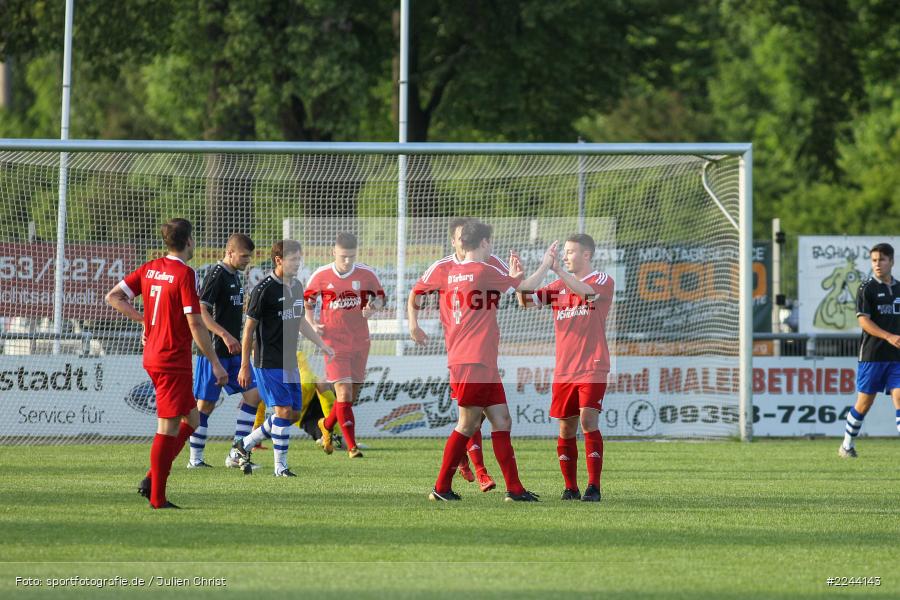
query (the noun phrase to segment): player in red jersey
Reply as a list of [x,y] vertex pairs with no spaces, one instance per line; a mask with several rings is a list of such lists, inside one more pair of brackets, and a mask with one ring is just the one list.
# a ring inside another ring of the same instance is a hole
[[[319,427],[322,433],[323,450],[330,455],[333,451],[332,430],[336,423],[340,423],[350,458],[359,458],[363,456],[355,441],[354,417],[352,407],[365,380],[366,368],[370,346],[368,319],[371,314],[385,305],[385,292],[374,270],[365,264],[356,262],[358,240],[354,234],[338,233],[333,250],[334,261],[316,270],[310,277],[304,295],[306,302],[306,319],[327,344],[335,350],[334,356],[325,358],[326,379],[335,387],[336,402],[328,417],[319,420]],[[316,302],[321,297],[321,323],[316,323],[314,314]]]
[[[603,461],[603,441],[599,426],[599,415],[606,389],[610,360],[606,337],[606,322],[614,294],[614,282],[610,276],[590,267],[596,243],[588,234],[574,234],[566,240],[562,254],[562,267],[557,260],[551,268],[560,278],[530,295],[518,294],[521,303],[525,306],[535,305],[550,306],[553,312],[556,341],[556,354],[550,416],[559,420],[558,457],[565,484],[562,500],[601,501],[600,480]],[[577,446],[576,437],[579,420],[584,434],[589,486],[581,496],[577,483]]]
[[[213,346],[209,332],[202,319],[195,271],[185,263],[193,257],[194,247],[191,224],[183,219],[174,219],[162,226],[161,233],[169,254],[165,257],[145,263],[128,275],[106,295],[107,302],[122,314],[143,324],[146,342],[143,357],[143,365],[155,386],[158,423],[150,454],[151,469],[139,488],[139,493],[148,498],[153,508],[179,508],[166,498],[166,482],[173,462],[199,423],[199,416],[192,389],[192,339],[211,364],[216,383],[222,387],[228,380],[228,374],[221,364]],[[139,313],[130,301],[137,296],[144,297],[144,314]]]
[[[454,253],[434,262],[423,274],[416,283],[410,293],[407,306],[409,316],[409,329],[412,339],[422,346],[428,342],[428,335],[419,327],[418,318],[419,309],[417,300],[424,294],[431,294],[439,291],[451,267],[465,260],[465,251],[462,247],[460,239],[463,226],[472,219],[468,217],[457,217],[450,221],[448,234]],[[482,450],[483,443],[480,426],[471,437],[467,447],[468,458],[465,454],[458,467],[460,475],[467,481],[472,482],[477,480],[482,491],[486,492],[495,488],[496,484],[487,471]],[[496,267],[505,273],[509,272],[509,265],[492,253],[485,263]],[[449,324],[449,307],[442,303],[439,307],[440,320],[445,331]],[[469,465],[469,457],[476,468],[474,474]],[[516,253],[511,253],[510,260],[518,260]]]
[[552,265],[558,244],[554,243],[547,251],[538,270],[523,281],[518,261],[513,259],[513,274],[508,274],[485,262],[491,254],[491,226],[472,220],[463,226],[461,241],[466,257],[449,270],[440,290],[442,305],[447,304],[450,311],[445,335],[451,390],[458,403],[459,419],[445,446],[442,463],[437,480],[429,498],[436,501],[460,500],[459,496],[451,489],[452,478],[465,451],[468,440],[481,424],[482,414],[486,415],[492,426],[492,446],[507,486],[506,501],[537,501],[539,497],[525,489],[519,480],[517,466],[510,440],[511,419],[497,365],[500,335],[496,313],[502,295],[517,291],[531,291],[540,283]]

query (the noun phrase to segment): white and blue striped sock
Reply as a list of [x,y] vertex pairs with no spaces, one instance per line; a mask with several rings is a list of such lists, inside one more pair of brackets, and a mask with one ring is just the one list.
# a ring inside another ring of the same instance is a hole
[[269,416],[262,424],[261,426],[254,430],[242,440],[243,448],[246,449],[251,449],[261,442],[265,439],[271,439],[272,435],[272,416]]
[[850,449],[854,447],[855,439],[859,434],[865,415],[861,414],[856,411],[855,407],[851,407],[846,420],[845,437],[844,435],[843,447],[846,449]]
[[290,436],[289,431],[291,424],[291,420],[277,417],[273,419],[272,434],[274,457],[275,474],[282,472],[288,468],[287,457],[289,446]]
[[898,431],[899,434],[900,432],[900,409],[896,409],[896,424]]
[[257,410],[256,406],[250,406],[246,403],[242,402],[239,408],[239,412],[237,417],[234,438],[234,442],[239,441],[251,433]]
[[209,415],[200,411],[199,416],[199,425],[192,433],[189,440],[190,446],[190,464],[198,464],[204,460],[204,452],[207,439],[208,420]]

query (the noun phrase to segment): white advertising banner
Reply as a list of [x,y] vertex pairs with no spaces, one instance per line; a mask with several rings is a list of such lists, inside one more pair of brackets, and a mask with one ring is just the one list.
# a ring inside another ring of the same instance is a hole
[[[753,381],[753,430],[755,436],[843,436],[847,414],[856,401],[856,358],[830,358],[806,359],[802,357],[754,358]],[[890,396],[880,393],[865,419],[860,435],[875,436],[896,436],[895,411]]]
[[856,294],[862,280],[871,276],[869,249],[877,243],[886,242],[892,245],[896,251],[900,251],[900,237],[882,236],[799,236],[798,241],[798,273],[799,329],[801,333],[860,333],[856,316]]
[[[0,356],[0,420],[6,436],[53,438],[96,434],[104,436],[149,436],[155,431],[155,393],[138,356],[88,357]],[[606,437],[685,437],[737,435],[737,363],[716,357],[618,357],[617,372],[611,378],[600,424]],[[755,436],[842,436],[845,415],[855,400],[856,362],[851,358],[806,359],[801,357],[755,358],[753,376]],[[367,380],[355,410],[357,434],[362,438],[445,437],[455,424],[457,413],[450,397],[444,356],[400,357],[371,356]],[[549,416],[553,357],[515,357],[500,360],[515,435],[554,437],[559,427]],[[880,395],[863,426],[864,435],[896,436],[892,402]],[[239,397],[224,398],[209,422],[210,436],[232,436]],[[294,428],[294,435],[306,435]]]
[[[146,373],[141,366],[141,357],[84,358],[69,356],[2,355],[0,359],[0,420],[6,436],[65,437],[93,434],[108,436],[133,435],[151,435],[155,430],[155,395]],[[135,392],[145,382],[143,399],[138,401]]]
[[[616,362],[617,372],[611,376],[601,420],[603,434],[615,437],[726,435],[737,434],[737,405],[738,373],[736,361],[711,356],[705,363],[694,358],[676,357],[619,357]],[[369,380],[354,411],[358,436],[412,437],[449,435],[456,421],[456,407],[450,399],[445,358],[436,356],[419,358],[371,357],[369,367]],[[511,416],[513,435],[549,437],[558,436],[558,424],[549,417],[554,357],[504,357],[499,363]]]
[[[0,356],[0,421],[9,437],[69,437],[93,434],[108,436],[150,436],[155,429],[155,392],[138,356],[86,357]],[[611,379],[602,417],[603,431],[610,436],[670,436],[729,435],[737,431],[737,366],[718,357],[699,362],[696,358],[622,357],[617,360],[617,372]],[[366,379],[355,410],[357,434],[362,437],[423,437],[448,435],[457,420],[456,408],[450,397],[445,356],[410,357],[371,356]],[[555,436],[558,427],[549,417],[553,357],[515,357],[500,361],[515,434],[523,436]],[[209,422],[209,436],[232,436],[239,397],[224,398]]]

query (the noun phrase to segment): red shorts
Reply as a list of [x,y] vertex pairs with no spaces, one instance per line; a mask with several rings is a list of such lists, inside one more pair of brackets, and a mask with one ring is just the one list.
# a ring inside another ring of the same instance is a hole
[[173,418],[187,416],[196,406],[196,401],[193,396],[193,379],[191,371],[173,372],[148,371],[156,393],[156,409],[158,418]]
[[485,407],[500,404],[506,404],[507,400],[498,369],[479,364],[458,364],[449,366],[450,374],[450,388],[452,397],[456,399],[459,406],[470,406]]
[[600,383],[600,377],[587,377],[566,377],[564,381],[554,382],[552,386],[552,396],[550,416],[557,419],[563,419],[578,416],[581,408],[589,408],[602,411],[602,404],[607,386],[605,382]]
[[364,383],[366,374],[366,367],[369,353],[369,349],[353,352],[341,351],[337,351],[332,359],[325,356],[325,368],[326,380],[331,383],[349,380],[355,383]]

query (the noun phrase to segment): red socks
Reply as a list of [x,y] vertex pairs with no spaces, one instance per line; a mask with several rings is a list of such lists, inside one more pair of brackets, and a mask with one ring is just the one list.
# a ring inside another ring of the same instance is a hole
[[577,476],[577,467],[578,451],[576,438],[563,438],[559,437],[557,445],[557,451],[560,468],[564,479],[566,489],[578,489]]
[[519,494],[524,493],[524,488],[519,479],[514,452],[510,440],[510,431],[492,431],[492,445],[495,456],[499,464],[505,480],[508,493]]
[[343,436],[346,443],[346,448],[349,450],[356,447],[355,436],[355,431],[354,416],[351,403],[347,402],[335,402],[333,413],[337,413],[337,419],[340,425]]
[[600,430],[589,432],[584,432],[585,442],[586,458],[588,474],[588,483],[599,488],[603,462],[603,440]]
[[154,438],[151,448],[150,457],[151,496],[150,501],[151,505],[158,508],[166,504],[166,484],[171,466],[171,460],[167,460],[170,454],[170,449],[174,443],[176,438],[157,433]]
[[338,408],[342,403],[335,402],[329,414],[324,421],[324,426],[327,430],[332,431],[337,421],[338,415]]
[[168,436],[157,433],[154,438],[151,446],[150,459],[151,467],[148,475],[151,479],[151,495],[150,502],[152,506],[158,508],[166,504],[166,484],[173,462],[184,446],[186,441],[195,430],[185,422],[181,422],[177,436]]
[[484,463],[484,459],[482,447],[482,434],[479,428],[470,439],[467,448],[468,455],[475,468],[477,474],[487,471]]
[[465,455],[466,449],[466,445],[470,439],[457,431],[455,429],[449,437],[445,445],[441,467],[435,485],[435,490],[440,493],[444,493],[450,491],[453,476],[461,459]]

